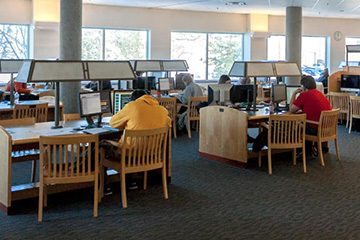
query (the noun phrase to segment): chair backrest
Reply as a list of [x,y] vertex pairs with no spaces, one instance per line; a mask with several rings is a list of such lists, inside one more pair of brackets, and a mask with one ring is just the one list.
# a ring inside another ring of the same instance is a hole
[[340,109],[335,109],[327,111],[322,111],[320,117],[318,129],[318,136],[320,139],[328,141],[329,140],[335,139],[337,135],[337,124],[340,112]]
[[[47,173],[47,178],[52,178],[55,182],[59,182],[59,180],[63,180],[63,182],[74,182],[75,177],[91,180],[90,176],[94,176],[94,171],[98,173],[98,158],[99,154],[98,141],[98,135],[86,135],[83,134],[79,135],[53,136],[40,136],[40,176],[42,176],[45,170]],[[94,149],[94,152],[90,151]]]
[[187,111],[188,119],[191,120],[199,120],[199,112],[197,109],[198,104],[202,102],[206,102],[208,101],[208,97],[207,96],[204,96],[200,97],[190,97],[188,103],[188,107]]
[[350,96],[350,104],[352,116],[356,118],[360,118],[360,97],[358,96]]
[[170,118],[174,121],[175,121],[176,115],[176,99],[175,97],[171,97],[169,98],[157,98],[158,101],[160,105],[164,107],[168,110],[168,114]]
[[64,121],[70,121],[81,120],[79,113],[72,113],[68,114],[64,114]]
[[135,171],[148,170],[159,168],[161,168],[166,161],[167,138],[168,132],[168,127],[161,128],[145,130],[124,130],[124,138],[123,145],[121,149],[121,168],[126,169],[125,172],[131,172],[131,169],[134,169]]
[[348,93],[330,92],[329,95],[330,103],[333,109],[341,108],[340,109],[341,112],[346,112],[349,110],[350,98],[350,94]]
[[269,121],[268,142],[268,147],[281,148],[294,148],[303,146],[305,139],[306,114],[291,114],[287,115],[270,115]]
[[33,117],[29,118],[13,119],[0,120],[0,126],[6,127],[21,126],[27,125],[31,125],[35,124],[35,118]]
[[48,103],[41,103],[37,104],[15,104],[13,114],[13,119],[34,117],[36,122],[45,122],[47,121],[48,107]]

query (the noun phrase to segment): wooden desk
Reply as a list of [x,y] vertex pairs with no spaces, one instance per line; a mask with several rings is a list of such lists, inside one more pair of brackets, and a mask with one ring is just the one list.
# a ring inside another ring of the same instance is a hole
[[[3,210],[7,215],[11,210],[11,204],[13,201],[30,198],[37,197],[39,192],[38,189],[38,183],[29,183],[16,186],[12,186],[11,181],[11,171],[13,162],[7,157],[1,155],[0,160],[0,209]],[[37,123],[33,125],[6,128],[11,136],[12,150],[13,151],[32,148],[37,149],[39,148],[39,134],[33,131],[45,129],[49,129],[55,124],[52,122],[46,122],[42,123]],[[73,190],[83,188],[91,187],[92,183],[81,183],[77,184],[70,184],[56,185],[49,187],[48,192],[50,194]],[[76,121],[59,122],[65,127],[77,127],[87,125],[86,120],[80,120]],[[170,147],[168,148],[167,173],[168,178],[171,178],[171,147]],[[100,135],[99,140],[102,138],[109,139],[116,137],[114,136],[120,137],[121,132],[116,132],[108,134]],[[121,180],[119,179],[118,174],[111,177],[110,181],[112,182]],[[103,122],[109,122],[110,117],[103,118]],[[169,146],[171,146],[171,136],[170,134],[168,141],[169,141]],[[83,133],[79,131],[80,134]]]
[[[242,111],[232,108],[217,106],[208,106],[200,109],[200,125],[199,148],[200,155],[204,157],[239,166],[246,167],[249,158],[257,157],[259,153],[254,152],[247,147],[248,128],[250,124],[257,124],[262,121],[266,121],[269,117],[269,113],[266,108],[262,108],[255,112],[253,111]],[[263,155],[266,155],[266,150],[259,152]],[[283,112],[277,114],[283,114]]]
[[[12,119],[13,117],[13,109],[14,107],[9,105],[9,104],[2,102],[0,102],[0,120],[8,119]],[[55,106],[54,102],[49,102],[48,109],[48,121],[54,121],[55,107]],[[20,101],[19,105],[20,104],[32,104],[43,103],[47,101],[33,100],[35,101]],[[60,103],[60,119],[63,120],[63,105],[64,104]]]

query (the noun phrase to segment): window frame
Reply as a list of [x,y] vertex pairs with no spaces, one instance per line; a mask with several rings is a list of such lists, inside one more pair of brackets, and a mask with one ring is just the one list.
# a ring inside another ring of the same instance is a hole
[[[205,65],[205,79],[199,79],[195,81],[200,82],[207,82],[216,81],[213,79],[209,79],[209,35],[211,34],[236,35],[240,35],[242,38],[241,49],[242,47],[242,53],[241,58],[243,59],[238,61],[243,61],[244,59],[244,37],[245,33],[237,32],[222,32],[202,31],[197,31],[177,30],[172,30],[169,34],[176,33],[188,33],[201,34],[205,34],[206,43],[205,44],[205,51],[206,49],[205,56],[206,60]],[[171,54],[172,48],[171,44],[172,40],[170,36],[170,56]]]

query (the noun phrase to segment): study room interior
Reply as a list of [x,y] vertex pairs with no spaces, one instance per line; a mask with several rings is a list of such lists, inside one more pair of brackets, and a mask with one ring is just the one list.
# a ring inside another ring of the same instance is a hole
[[360,9],[357,2],[349,1],[305,0],[301,1],[251,0],[227,1],[220,0],[206,1],[44,0],[0,0],[0,239],[61,239],[65,237],[80,239],[185,239],[359,239],[360,233],[358,226],[360,186],[359,180],[360,160],[357,148],[360,143],[360,29]]

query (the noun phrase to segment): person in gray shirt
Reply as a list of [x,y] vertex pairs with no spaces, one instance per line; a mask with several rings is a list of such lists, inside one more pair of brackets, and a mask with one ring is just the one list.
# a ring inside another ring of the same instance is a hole
[[192,76],[189,74],[187,74],[183,76],[182,80],[184,83],[186,87],[179,95],[178,98],[181,103],[186,104],[187,104],[190,97],[200,97],[204,95],[200,86],[194,82]]

